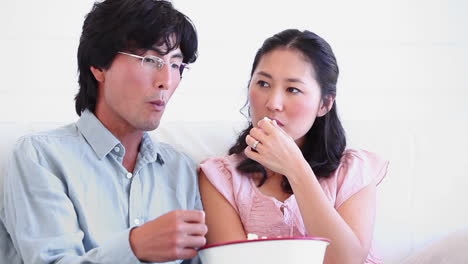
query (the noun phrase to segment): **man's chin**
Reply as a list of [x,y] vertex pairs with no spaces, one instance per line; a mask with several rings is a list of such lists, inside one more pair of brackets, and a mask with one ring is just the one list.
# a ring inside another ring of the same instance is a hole
[[160,123],[159,120],[158,122],[145,125],[142,129],[144,131],[152,131],[158,128]]
[[144,113],[140,114],[140,117],[138,121],[138,129],[142,131],[151,131],[156,129],[159,127],[163,112],[152,112],[150,113]]
[[144,131],[152,131],[159,127],[160,123],[160,120],[158,119],[154,119],[156,120],[147,120],[142,122],[138,127],[139,130]]

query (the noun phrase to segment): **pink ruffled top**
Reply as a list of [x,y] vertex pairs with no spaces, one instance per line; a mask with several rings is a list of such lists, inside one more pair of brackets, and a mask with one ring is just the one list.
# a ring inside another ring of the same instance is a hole
[[[214,186],[226,199],[233,207],[239,215],[246,233],[253,233],[261,237],[295,237],[308,236],[294,194],[283,202],[277,200],[276,198],[264,195],[256,186],[252,178],[238,171],[236,167],[240,161],[237,155],[226,156],[208,159],[201,163],[200,167]],[[379,184],[386,175],[388,165],[388,161],[382,159],[375,154],[364,150],[346,150],[338,167],[329,178],[319,180],[321,187],[332,205],[337,208],[353,195],[370,184]],[[375,251],[372,245],[366,263],[384,263],[381,259],[375,255]]]

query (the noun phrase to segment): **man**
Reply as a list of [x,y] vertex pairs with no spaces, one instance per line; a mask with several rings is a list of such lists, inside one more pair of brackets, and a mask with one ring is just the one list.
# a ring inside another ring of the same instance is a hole
[[15,148],[5,177],[4,208],[0,215],[8,234],[7,259],[2,259],[2,263],[118,263],[162,262],[173,263],[196,256],[196,248],[204,246],[207,229],[199,197],[195,164],[190,158],[165,144],[153,143],[146,132],[157,128],[167,103],[180,81],[186,64],[196,61],[197,45],[196,31],[188,18],[174,8],[170,2],[147,0],[107,0],[95,5],[85,20],[78,50],[79,82],[80,88],[76,98],[76,110],[80,118],[76,123],[58,129],[21,138]]

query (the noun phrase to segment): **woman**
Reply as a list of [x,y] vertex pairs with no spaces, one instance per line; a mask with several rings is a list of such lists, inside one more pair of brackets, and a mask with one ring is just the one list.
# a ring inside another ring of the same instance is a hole
[[229,151],[229,156],[209,159],[200,164],[200,188],[208,227],[207,240],[208,244],[246,239],[248,233],[269,237],[315,236],[328,238],[332,241],[325,255],[325,263],[383,263],[372,251],[372,241],[376,202],[376,186],[386,174],[388,162],[381,159],[375,154],[362,150],[345,150],[346,143],[345,134],[336,111],[336,85],[339,72],[335,57],[327,42],[313,32],[289,29],[279,33],[266,40],[254,59],[249,86],[248,106],[251,119],[249,126],[239,137],[236,143]]

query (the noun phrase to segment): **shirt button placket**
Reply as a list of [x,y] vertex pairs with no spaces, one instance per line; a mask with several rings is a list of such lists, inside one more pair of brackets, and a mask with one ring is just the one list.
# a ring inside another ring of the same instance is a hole
[[130,227],[133,226],[138,226],[144,223],[144,219],[141,216],[141,186],[140,179],[141,178],[137,177],[137,174],[133,175],[131,173],[127,173],[126,177],[129,179],[132,179],[129,190],[129,203],[128,212]]

